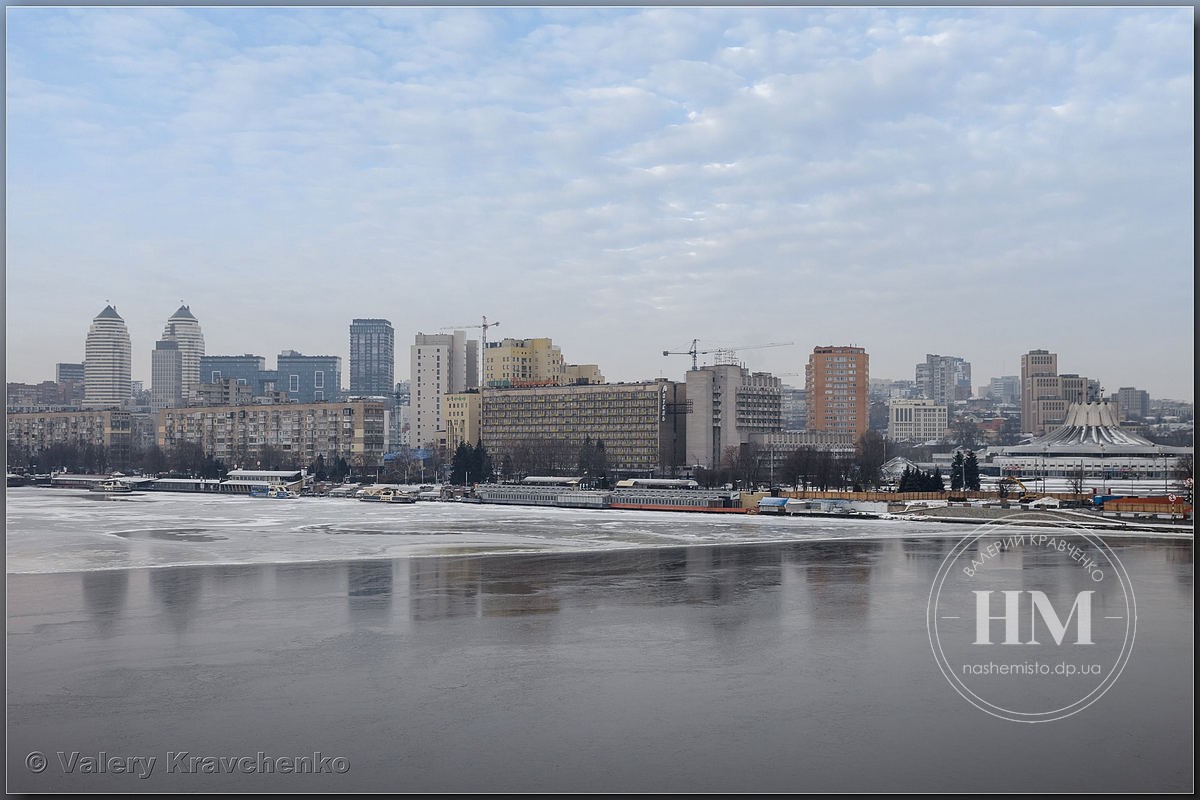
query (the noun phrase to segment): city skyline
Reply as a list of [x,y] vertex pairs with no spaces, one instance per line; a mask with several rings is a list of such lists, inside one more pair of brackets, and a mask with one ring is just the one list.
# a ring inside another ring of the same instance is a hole
[[[762,371],[780,378],[783,385],[804,389],[803,372],[778,373],[768,368],[754,366],[742,359],[739,351],[713,347],[711,351],[699,350],[698,366],[702,368],[725,362],[719,360],[731,353],[738,356],[742,366],[755,372]],[[203,356],[221,358],[239,358],[250,354],[268,363],[273,359],[301,356],[308,359],[321,358],[340,358],[342,364],[348,364],[349,358],[330,351],[323,353],[302,353],[286,347],[273,355],[266,355],[261,351],[243,348],[243,351],[224,353],[202,353]],[[1133,388],[1147,392],[1155,399],[1165,399],[1178,401],[1193,402],[1190,394],[1185,397],[1170,396],[1156,392],[1153,387],[1140,386],[1134,387],[1128,382],[1118,380],[1108,381],[1093,377],[1099,382],[1104,401],[1117,394],[1119,388]],[[908,375],[876,375],[872,369],[869,377],[871,382],[882,381],[905,382],[920,388],[919,371],[925,364],[917,362]],[[685,361],[672,363],[685,363],[676,376],[663,371],[655,375],[605,381],[612,383],[636,383],[657,378],[666,378],[682,382],[691,365]],[[996,375],[978,378],[981,382],[971,384],[971,397],[983,397],[989,389],[988,383],[1007,378],[1021,380],[1019,375]],[[409,382],[413,377],[400,372],[405,358],[398,356],[395,360],[396,367],[395,376],[396,383]],[[803,367],[816,349],[830,346],[843,348],[847,345],[815,345],[805,352]],[[341,379],[340,389],[349,394],[353,393],[347,372]],[[972,367],[973,358],[947,355],[934,357],[961,361]],[[480,340],[472,338],[470,331],[463,331],[459,325],[454,332],[465,334],[464,341],[472,341],[477,348]],[[35,384],[42,382],[37,380],[19,381],[8,375],[10,382]],[[138,348],[135,343],[132,347],[133,363],[137,363]],[[145,383],[148,391],[152,388],[152,381],[142,381],[134,378],[132,383]],[[684,350],[670,353],[674,356],[688,356]],[[70,366],[64,362],[56,362],[55,367]],[[752,347],[747,349],[747,355],[760,348]],[[426,336],[430,334],[413,333],[413,337]],[[774,343],[771,347],[795,343]],[[1018,354],[1017,363],[1026,354]],[[385,323],[389,320],[368,320]],[[1068,365],[1060,370],[1067,373]],[[116,309],[115,305],[110,304],[107,308]],[[152,359],[155,350],[150,350]],[[202,375],[201,382],[206,382]],[[354,320],[359,323],[365,320]],[[139,374],[134,370],[133,375]]]
[[[55,364],[83,361],[88,322],[111,301],[132,338],[132,378],[150,384],[151,355],[165,317],[185,301],[202,321],[208,354],[330,354],[350,364],[346,329],[353,318],[388,318],[403,350],[416,336],[493,319],[497,337],[550,337],[574,363],[596,363],[610,382],[683,377],[691,362],[661,351],[796,342],[740,354],[747,365],[797,384],[814,346],[856,345],[870,353],[872,377],[907,380],[927,352],[961,357],[972,364],[973,392],[993,377],[1019,374],[1021,354],[1043,347],[1059,355],[1060,369],[1101,380],[1106,394],[1134,385],[1156,397],[1193,401],[1193,16],[1189,8],[637,8],[311,9],[7,8],[7,381],[52,379]],[[394,377],[410,378],[401,355]]]

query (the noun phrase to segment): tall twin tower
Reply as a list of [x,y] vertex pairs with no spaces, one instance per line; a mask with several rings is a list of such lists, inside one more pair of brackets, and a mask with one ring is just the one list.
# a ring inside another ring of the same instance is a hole
[[199,324],[186,305],[182,305],[168,320],[161,339],[157,342],[152,357],[151,374],[152,380],[151,409],[157,411],[163,408],[184,406],[197,398],[200,381],[199,366],[205,347],[203,335]]
[[[93,320],[86,337],[84,373],[84,405],[93,408],[123,407],[131,397],[131,341],[125,322],[112,305],[108,305]],[[204,339],[198,322],[186,305],[182,305],[168,320],[152,356],[152,407],[156,410],[169,406],[179,406],[196,396],[199,384],[199,362],[204,353]]]

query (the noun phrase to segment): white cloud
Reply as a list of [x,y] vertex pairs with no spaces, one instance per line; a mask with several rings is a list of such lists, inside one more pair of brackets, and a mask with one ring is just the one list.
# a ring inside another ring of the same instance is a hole
[[[974,362],[978,383],[1031,345],[1056,349],[1073,370],[1099,345],[1117,356],[1095,361],[1104,381],[1190,396],[1191,377],[1139,358],[1147,344],[1095,326],[1096,305],[1112,301],[1111,285],[1137,279],[1139,308],[1161,306],[1175,361],[1191,362],[1191,315],[1175,303],[1192,285],[1193,103],[1191,16],[1184,9],[404,9],[77,9],[9,10],[9,330],[47,310],[31,273],[54,268],[81,292],[58,313],[79,317],[39,350],[10,350],[10,375],[34,380],[82,346],[82,331],[109,291],[148,334],[134,346],[148,354],[161,323],[184,294],[202,320],[211,349],[272,354],[282,347],[342,352],[349,318],[367,313],[391,317],[401,337],[487,312],[512,335],[551,335],[572,360],[594,360],[612,378],[636,378],[663,370],[662,349],[693,338],[798,340],[803,346],[763,353],[764,363],[794,373],[812,345],[851,340],[877,349],[872,374],[905,378],[925,351],[957,351]],[[290,314],[263,315],[259,286]],[[1021,329],[1020,342],[983,331]],[[981,332],[947,340],[948,330]]]

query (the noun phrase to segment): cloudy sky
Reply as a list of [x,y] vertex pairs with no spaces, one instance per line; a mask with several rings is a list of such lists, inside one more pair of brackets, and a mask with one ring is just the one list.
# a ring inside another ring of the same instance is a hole
[[111,301],[130,325],[136,378],[149,382],[150,354],[166,320],[183,299],[201,322],[210,354],[300,352],[348,356],[348,324],[353,317],[388,317],[397,330],[397,379],[406,378],[412,334],[488,319],[501,322],[488,336],[553,337],[569,362],[598,363],[610,381],[683,376],[689,358],[661,351],[794,342],[741,352],[747,364],[801,384],[806,356],[816,345],[853,344],[868,348],[872,377],[908,379],[927,352],[971,360],[975,385],[1019,370],[1019,355],[1035,347],[1059,352],[1060,369],[1178,399],[1193,399],[1194,33],[1192,8],[198,8],[7,8],[7,380],[51,380],[54,362],[81,360],[89,320]]

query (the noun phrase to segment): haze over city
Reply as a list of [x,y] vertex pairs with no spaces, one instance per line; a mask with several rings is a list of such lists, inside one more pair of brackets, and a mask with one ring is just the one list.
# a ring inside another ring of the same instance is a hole
[[134,379],[150,382],[150,354],[168,316],[185,301],[203,326],[207,353],[274,356],[284,349],[348,357],[348,325],[353,317],[387,317],[396,328],[396,378],[406,379],[412,334],[499,319],[493,336],[552,337],[570,362],[598,364],[609,381],[682,376],[691,361],[661,351],[791,342],[742,354],[749,367],[799,376],[814,345],[853,344],[868,349],[872,377],[907,378],[926,353],[958,354],[972,363],[975,384],[1019,372],[1019,355],[1036,347],[1055,351],[1062,369],[1174,399],[1193,400],[1194,20],[1191,8],[360,8],[7,8],[7,380],[52,380],[55,362],[81,362],[88,324],[107,303],[115,304],[132,334]]

